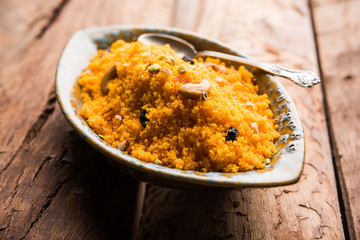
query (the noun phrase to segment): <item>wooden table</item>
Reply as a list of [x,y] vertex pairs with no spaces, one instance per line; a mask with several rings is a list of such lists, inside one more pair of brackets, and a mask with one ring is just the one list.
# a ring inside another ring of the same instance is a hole
[[[313,0],[309,1],[267,0],[240,1],[236,0],[138,0],[86,0],[30,0],[1,0],[0,5],[0,171],[0,239],[124,239],[128,238],[153,239],[360,239],[360,107],[360,26],[358,18],[360,11],[360,1]],[[199,191],[171,190],[143,184],[119,173],[104,161],[101,156],[77,135],[61,113],[54,94],[54,77],[57,60],[68,39],[77,29],[110,24],[148,24],[177,27],[194,31],[222,41],[260,60],[282,64],[289,67],[313,70],[321,73],[323,83],[311,89],[303,89],[285,80],[281,80],[291,95],[299,111],[305,131],[307,153],[304,173],[299,183],[285,187],[265,189],[219,190],[212,189]]]

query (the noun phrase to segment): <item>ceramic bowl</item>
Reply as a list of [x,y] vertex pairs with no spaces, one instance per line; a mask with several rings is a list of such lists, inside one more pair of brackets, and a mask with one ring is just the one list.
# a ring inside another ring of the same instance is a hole
[[260,187],[272,187],[291,184],[299,180],[303,169],[305,154],[305,145],[303,131],[297,111],[293,102],[288,93],[276,78],[262,72],[255,73],[260,93],[267,93],[271,102],[270,106],[279,124],[279,132],[282,136],[275,141],[278,153],[272,157],[271,162],[265,169],[237,173],[205,172],[189,171],[169,168],[142,161],[125,154],[119,150],[112,147],[94,133],[80,115],[81,99],[79,94],[80,90],[77,81],[80,74],[87,66],[90,60],[97,52],[99,48],[105,49],[119,38],[128,41],[135,41],[140,34],[148,32],[161,32],[182,38],[190,42],[199,50],[212,50],[245,57],[246,55],[216,40],[191,32],[179,29],[153,26],[117,25],[80,30],[73,35],[66,46],[59,60],[56,75],[56,94],[61,107],[66,117],[77,132],[91,145],[99,151],[117,167],[127,174],[133,176],[142,181],[161,186],[170,187],[184,187],[203,186],[229,188]]

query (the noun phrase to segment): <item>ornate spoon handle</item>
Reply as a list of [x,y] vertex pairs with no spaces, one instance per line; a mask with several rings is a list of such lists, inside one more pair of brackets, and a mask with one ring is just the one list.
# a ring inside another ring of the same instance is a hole
[[235,56],[218,52],[212,51],[201,51],[197,53],[196,57],[209,57],[220,58],[220,59],[233,61],[239,63],[248,65],[252,67],[260,69],[266,72],[276,76],[280,76],[288,79],[300,86],[304,87],[309,88],[321,82],[320,78],[316,73],[309,71],[288,69],[281,66],[275,64],[265,63],[260,63],[256,61],[249,59]]

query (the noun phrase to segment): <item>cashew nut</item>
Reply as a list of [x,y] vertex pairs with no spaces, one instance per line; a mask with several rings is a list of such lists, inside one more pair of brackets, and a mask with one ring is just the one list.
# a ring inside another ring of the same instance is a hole
[[250,123],[251,126],[254,132],[256,132],[258,135],[260,133],[258,129],[258,123],[256,122],[252,123]]
[[101,91],[103,95],[107,95],[109,90],[107,85],[109,81],[118,77],[117,72],[116,64],[114,64],[106,71],[102,79],[101,84]]
[[202,100],[206,100],[209,90],[211,87],[211,83],[207,80],[204,79],[200,82],[202,83],[196,84],[188,83],[184,84],[179,88],[178,92],[185,97],[188,98],[194,99],[199,98]]
[[215,71],[223,73],[227,73],[228,70],[227,69],[225,66],[210,62],[207,62],[203,63],[203,66],[206,67],[212,67]]
[[163,73],[169,76],[172,74],[172,71],[167,68],[163,67],[160,69],[160,73]]
[[247,101],[245,105],[247,107],[254,107],[255,106],[252,102],[248,101]]
[[126,140],[123,141],[118,144],[118,149],[122,151],[124,151],[128,148],[129,144],[130,143]]

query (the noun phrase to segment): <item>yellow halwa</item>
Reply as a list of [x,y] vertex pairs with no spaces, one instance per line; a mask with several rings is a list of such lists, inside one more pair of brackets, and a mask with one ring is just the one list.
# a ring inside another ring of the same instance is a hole
[[[81,114],[87,121],[92,130],[114,147],[127,143],[127,148],[124,152],[138,159],[168,167],[187,170],[233,172],[264,168],[267,161],[276,151],[274,144],[274,139],[279,137],[273,115],[269,107],[269,101],[266,94],[258,95],[258,87],[253,84],[254,76],[242,66],[238,70],[232,67],[219,69],[203,62],[203,60],[185,61],[176,55],[169,45],[161,46],[145,45],[140,42],[129,43],[119,40],[112,44],[110,50],[99,50],[79,79],[81,94],[84,103],[81,110]],[[187,98],[177,92],[181,86],[188,83],[199,84],[204,78],[212,84],[206,100]],[[100,86],[105,72],[115,63],[118,77],[108,82],[109,91],[107,95],[102,94]],[[230,128],[236,128],[238,132],[236,139],[226,139]],[[206,59],[206,62],[212,62],[221,65],[220,61],[216,59]],[[139,121],[142,113],[142,118],[144,125]]]

